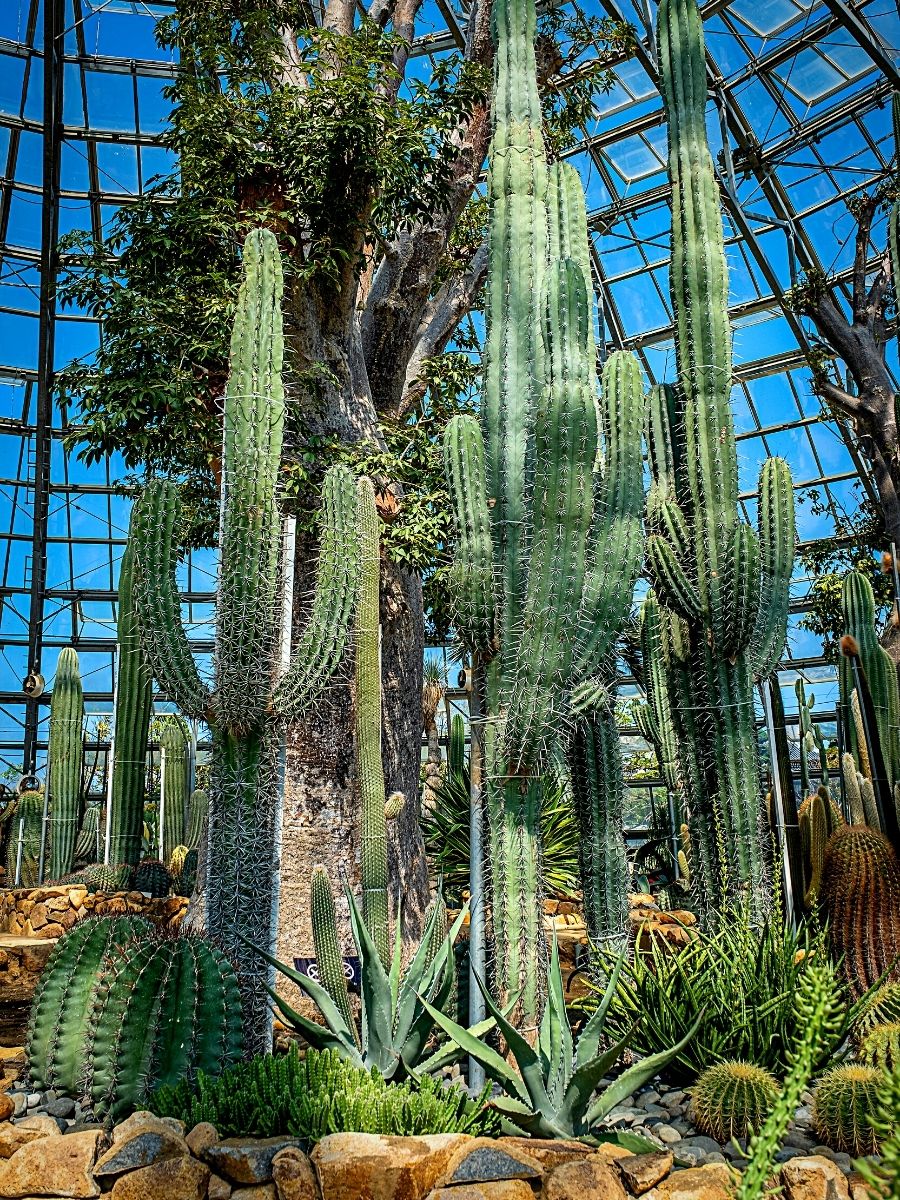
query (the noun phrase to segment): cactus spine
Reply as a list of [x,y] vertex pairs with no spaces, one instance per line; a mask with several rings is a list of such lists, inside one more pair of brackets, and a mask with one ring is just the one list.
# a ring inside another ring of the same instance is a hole
[[878,1148],[877,1136],[869,1120],[876,1113],[878,1093],[883,1081],[883,1072],[875,1067],[850,1065],[835,1068],[823,1075],[815,1089],[813,1109],[813,1126],[818,1136],[829,1146],[838,1151],[856,1155],[876,1153]]
[[111,800],[109,861],[136,864],[140,859],[145,793],[146,758],[153,704],[151,672],[141,643],[136,610],[134,549],[132,543],[137,513],[132,511],[129,541],[120,565],[117,626],[118,658],[114,722],[115,746]]
[[225,411],[216,646],[212,691],[201,679],[180,619],[180,603],[175,582],[180,505],[175,483],[156,479],[144,489],[133,518],[136,571],[135,592],[142,643],[159,685],[187,716],[205,720],[212,730],[213,748],[207,843],[209,847],[206,895],[207,928],[239,965],[244,989],[249,1042],[255,1049],[267,1046],[270,1028],[264,962],[247,943],[269,948],[272,940],[275,762],[281,722],[297,716],[314,693],[325,685],[347,638],[358,569],[355,480],[347,468],[335,465],[325,475],[320,526],[320,553],[309,623],[299,639],[291,665],[280,679],[278,662],[280,521],[277,494],[285,416],[283,383],[282,265],[275,237],[269,230],[254,230],[247,236],[231,348]]
[[19,844],[20,824],[24,821],[22,844],[21,873],[18,887],[36,887],[38,883],[38,870],[43,812],[43,793],[39,791],[25,791],[19,796],[11,821],[11,828],[7,844],[6,878],[10,887],[14,884]]
[[770,458],[761,471],[758,533],[739,520],[737,459],[731,406],[731,336],[728,324],[728,282],[718,191],[706,138],[705,113],[707,90],[702,24],[695,0],[662,0],[659,11],[658,36],[663,95],[669,123],[669,172],[674,195],[671,282],[676,334],[677,390],[654,390],[649,431],[654,482],[648,502],[648,567],[657,600],[683,622],[671,684],[693,845],[699,850],[693,874],[699,902],[709,911],[746,896],[756,917],[764,915],[768,904],[768,877],[754,717],[753,675],[768,676],[782,652],[786,631],[788,588],[794,549],[793,492],[787,464]]
[[691,1118],[702,1133],[724,1144],[735,1138],[747,1137],[751,1131],[758,1131],[768,1116],[780,1093],[778,1081],[767,1071],[751,1063],[738,1061],[728,1061],[714,1065],[703,1072],[692,1088]]
[[48,784],[52,833],[50,839],[50,877],[56,879],[71,871],[80,816],[83,745],[84,700],[77,653],[72,647],[64,647],[59,654],[50,710],[48,757]]
[[188,744],[181,721],[177,718],[172,718],[165,724],[160,736],[160,749],[166,755],[161,766],[163,802],[158,841],[160,858],[164,862],[169,858],[175,847],[181,844],[184,838],[187,791]]
[[[546,955],[541,918],[539,810],[541,773],[551,744],[567,737],[573,720],[572,694],[593,691],[627,614],[642,552],[641,430],[645,403],[636,359],[622,352],[611,356],[604,371],[604,404],[598,415],[584,195],[573,168],[558,163],[548,170],[544,155],[534,53],[535,11],[533,0],[496,0],[492,29],[496,44],[494,122],[489,178],[489,262],[482,424],[465,415],[451,420],[445,438],[445,459],[457,523],[456,616],[460,638],[485,667],[486,722],[484,756],[497,991],[502,994],[519,993],[518,1018],[522,1026],[536,1026],[543,1000]],[[598,469],[602,439],[606,470]]]

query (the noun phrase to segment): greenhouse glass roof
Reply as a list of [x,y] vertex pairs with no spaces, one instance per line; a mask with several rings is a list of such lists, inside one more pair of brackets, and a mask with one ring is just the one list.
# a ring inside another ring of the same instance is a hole
[[[78,414],[52,403],[53,370],[95,348],[99,329],[87,316],[55,305],[56,238],[78,227],[101,232],[117,209],[175,164],[156,142],[168,115],[162,90],[174,69],[153,41],[154,21],[168,5],[137,0],[45,0],[5,0],[0,9],[0,462],[0,777],[42,762],[47,698],[25,699],[23,680],[37,670],[50,688],[59,647],[75,642],[79,650],[90,711],[109,712],[113,677],[115,587],[129,504],[117,489],[126,472],[116,459],[89,467],[63,449],[63,435],[77,429]],[[785,307],[785,293],[800,272],[816,266],[838,279],[846,300],[856,227],[847,202],[886,172],[894,155],[889,96],[900,84],[897,62],[900,26],[896,0],[712,0],[703,5],[711,96],[707,124],[719,168],[729,253],[736,375],[734,394],[743,503],[752,520],[758,467],[768,453],[788,458],[797,484],[799,535],[806,542],[830,536],[855,512],[870,483],[846,429],[820,409],[803,353],[812,330]],[[665,130],[656,79],[652,0],[582,0],[586,14],[629,21],[638,33],[636,53],[615,66],[615,80],[569,155],[585,183],[593,235],[595,279],[605,346],[635,349],[651,383],[671,377],[673,360],[668,274],[670,225],[665,173]],[[425,0],[418,23],[416,73],[427,76],[430,60],[461,44],[467,13],[460,0]],[[818,681],[827,711],[832,675],[814,638],[797,627],[810,581],[797,574],[785,685],[797,670]],[[213,558],[199,553],[187,564],[183,581],[201,642],[210,613]],[[874,226],[874,244],[884,245],[884,223]],[[895,342],[887,354],[896,375]]]

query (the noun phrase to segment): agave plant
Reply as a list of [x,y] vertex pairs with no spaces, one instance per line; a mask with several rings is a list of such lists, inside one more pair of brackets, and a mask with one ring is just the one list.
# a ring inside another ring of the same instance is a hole
[[[463,1054],[454,1046],[446,1047],[427,1058],[424,1051],[436,1023],[432,1014],[448,1004],[455,979],[453,944],[467,912],[463,908],[444,938],[440,938],[441,906],[434,906],[418,947],[405,972],[402,968],[401,923],[398,912],[395,941],[389,973],[385,968],[351,890],[346,888],[352,933],[360,960],[361,981],[359,1022],[355,1019],[348,1004],[339,1004],[325,986],[259,950],[263,957],[313,1001],[325,1023],[325,1027],[301,1015],[273,990],[269,990],[284,1020],[318,1050],[333,1049],[346,1061],[358,1067],[377,1070],[386,1081],[429,1073]],[[468,1034],[476,1038],[494,1025],[492,1019],[472,1027]]]
[[616,989],[625,954],[621,956],[609,980],[603,998],[576,1041],[568,1024],[557,942],[553,938],[547,999],[534,1048],[510,1023],[496,1005],[481,978],[476,976],[489,1010],[503,1036],[518,1069],[514,1069],[501,1054],[423,999],[423,1005],[435,1022],[459,1048],[480,1063],[488,1076],[507,1093],[493,1101],[494,1107],[514,1126],[535,1137],[599,1141],[596,1127],[609,1112],[662,1069],[697,1032],[703,1013],[681,1043],[636,1062],[597,1095],[597,1086],[617,1062],[628,1041],[627,1036],[604,1050],[605,1015]]

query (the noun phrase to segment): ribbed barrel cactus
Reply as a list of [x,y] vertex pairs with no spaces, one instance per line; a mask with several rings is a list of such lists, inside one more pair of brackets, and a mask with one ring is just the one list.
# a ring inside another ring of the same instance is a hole
[[281,260],[274,233],[257,229],[247,236],[230,355],[230,372],[225,401],[219,569],[213,687],[201,678],[180,618],[180,601],[175,583],[180,507],[176,484],[165,480],[151,481],[137,503],[133,525],[136,605],[142,643],[159,685],[188,717],[205,720],[212,731],[213,746],[208,818],[206,912],[208,929],[239,965],[245,994],[248,1040],[255,1049],[266,1044],[270,1027],[265,987],[266,967],[253,947],[271,947],[276,763],[282,721],[300,715],[305,704],[327,683],[346,647],[359,572],[356,520],[356,482],[347,467],[332,466],[324,478],[316,583],[307,626],[295,645],[290,665],[283,672],[279,659],[281,532],[278,487],[285,418]]
[[[566,740],[580,709],[587,709],[609,674],[609,656],[627,615],[643,551],[641,433],[645,402],[639,367],[633,355],[617,352],[605,362],[602,404],[597,387],[585,202],[577,172],[562,163],[549,168],[544,154],[534,54],[535,11],[533,0],[496,0],[492,29],[496,40],[494,122],[489,175],[489,260],[482,421],[463,415],[451,420],[445,439],[446,471],[454,497],[458,545],[453,571],[456,630],[482,670],[486,697],[485,769],[497,991],[519,995],[519,1022],[533,1027],[539,1019],[545,985],[546,951],[542,922],[539,820],[540,778],[553,744]],[[607,815],[588,797],[595,829],[600,830]],[[591,851],[602,859],[608,838],[599,831]]]
[[671,289],[675,321],[676,387],[653,389],[649,429],[653,481],[648,501],[647,568],[654,591],[647,604],[666,611],[663,634],[668,699],[693,851],[692,874],[700,903],[708,910],[745,897],[758,917],[769,904],[767,859],[756,738],[753,681],[772,672],[784,648],[795,535],[792,483],[786,462],[775,457],[766,461],[760,474],[758,531],[743,522],[739,515],[737,458],[730,395],[732,373],[727,270],[717,183],[707,142],[705,119],[707,87],[702,23],[695,0],[662,0],[657,21],[662,88],[669,125],[669,173],[673,192]]
[[64,647],[59,655],[51,700],[48,742],[48,783],[51,823],[49,873],[51,878],[56,879],[71,871],[74,860],[75,846],[81,813],[81,796],[83,745],[84,700],[77,652],[71,647]]

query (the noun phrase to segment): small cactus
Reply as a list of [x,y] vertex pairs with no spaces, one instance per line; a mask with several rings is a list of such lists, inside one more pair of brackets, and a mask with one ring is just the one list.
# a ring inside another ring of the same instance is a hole
[[860,1047],[860,1057],[863,1063],[869,1066],[881,1068],[889,1071],[900,1070],[900,1022],[891,1022],[874,1026],[864,1039]]
[[172,885],[172,876],[164,863],[158,860],[144,858],[134,870],[132,878],[132,888],[136,891],[147,893],[152,897],[163,897],[169,895]]
[[127,862],[114,865],[108,865],[100,863],[95,863],[87,866],[81,873],[82,880],[89,891],[110,894],[128,889],[130,884],[132,868]]
[[7,886],[14,886],[19,847],[20,825],[24,822],[22,833],[22,854],[19,887],[35,887],[38,883],[38,870],[44,798],[42,791],[28,790],[19,795],[11,821],[11,828],[7,844],[6,879]]
[[745,1137],[760,1128],[771,1110],[781,1090],[777,1080],[771,1073],[750,1063],[738,1061],[727,1061],[710,1066],[694,1084],[691,1108],[691,1118],[702,1133],[723,1144],[734,1138]]
[[174,881],[174,892],[178,895],[190,897],[195,888],[199,859],[199,851],[196,847],[192,847],[187,850],[181,868]]
[[80,865],[93,862],[99,858],[101,853],[100,840],[100,806],[93,805],[86,808],[75,844],[74,859],[75,864]]
[[57,878],[72,870],[81,804],[84,703],[78,656],[73,647],[65,647],[60,651],[50,708],[48,759],[48,784],[52,825],[49,865],[51,878]]
[[850,1065],[835,1068],[823,1075],[815,1089],[813,1111],[813,1125],[817,1135],[824,1143],[837,1151],[857,1155],[876,1153],[878,1148],[876,1135],[870,1123],[870,1118],[876,1111],[877,1095],[883,1079],[883,1072],[877,1068],[863,1065]]

